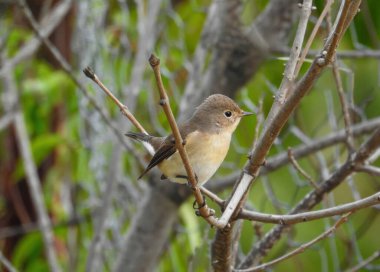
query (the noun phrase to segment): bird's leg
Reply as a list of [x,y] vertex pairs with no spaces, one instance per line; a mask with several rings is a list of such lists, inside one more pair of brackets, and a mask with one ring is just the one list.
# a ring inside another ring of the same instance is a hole
[[202,193],[203,200],[202,204],[199,206],[197,206],[197,204],[196,200],[194,200],[193,205],[193,209],[195,210],[195,214],[198,216],[200,216],[201,215],[199,210],[205,206],[206,206],[206,200],[204,195]]

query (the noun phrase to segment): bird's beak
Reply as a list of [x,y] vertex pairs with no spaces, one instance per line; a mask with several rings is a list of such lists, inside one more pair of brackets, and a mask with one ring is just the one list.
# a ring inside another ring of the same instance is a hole
[[241,114],[242,117],[245,116],[253,115],[255,113],[243,111]]

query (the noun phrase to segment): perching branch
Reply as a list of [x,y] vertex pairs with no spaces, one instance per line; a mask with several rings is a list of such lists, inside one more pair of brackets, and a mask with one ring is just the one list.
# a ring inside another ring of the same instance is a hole
[[202,217],[208,222],[212,225],[219,228],[224,226],[219,225],[218,221],[213,212],[205,203],[199,186],[198,186],[195,174],[192,168],[186,151],[184,145],[186,144],[182,138],[175,120],[174,116],[170,107],[169,99],[167,95],[164,87],[162,81],[160,70],[160,60],[156,56],[152,54],[149,59],[149,62],[154,72],[160,96],[160,104],[163,108],[171,128],[175,141],[176,147],[180,155],[186,171],[189,183],[191,184],[191,188],[193,192],[196,202],[199,208],[199,212]]

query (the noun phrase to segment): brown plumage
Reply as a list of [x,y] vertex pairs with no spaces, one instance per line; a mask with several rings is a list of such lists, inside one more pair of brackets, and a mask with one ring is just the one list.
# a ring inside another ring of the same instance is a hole
[[[215,94],[208,97],[196,110],[192,117],[181,125],[179,127],[182,138],[186,141],[185,148],[189,156],[190,162],[201,184],[207,181],[213,175],[224,159],[229,147],[231,135],[240,121],[241,117],[250,114],[241,110],[237,104],[231,99],[226,96],[219,94]],[[183,178],[186,174],[175,145],[175,140],[172,134],[166,137],[157,137],[140,133],[129,132],[125,135],[136,140],[144,141],[150,143],[156,151],[147,167],[138,179],[142,177],[157,164],[166,177],[175,182],[184,183]]]

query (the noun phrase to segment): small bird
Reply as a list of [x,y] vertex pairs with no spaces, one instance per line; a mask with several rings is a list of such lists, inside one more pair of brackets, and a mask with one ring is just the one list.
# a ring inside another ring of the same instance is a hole
[[[252,115],[253,113],[243,111],[233,100],[226,96],[221,94],[215,94],[208,97],[201,105],[197,107],[192,117],[181,125],[179,127],[180,134],[185,142],[184,146],[197,179],[199,185],[202,185],[209,180],[220,166],[224,159],[229,149],[232,134],[243,116]],[[174,136],[170,135],[166,137],[157,137],[141,133],[129,132],[124,135],[133,139],[149,143],[154,148],[155,153],[147,167],[138,179],[142,178],[150,169],[157,165],[163,174],[160,179],[168,179],[173,182],[180,183],[188,183],[187,175],[180,156],[176,148]]]

